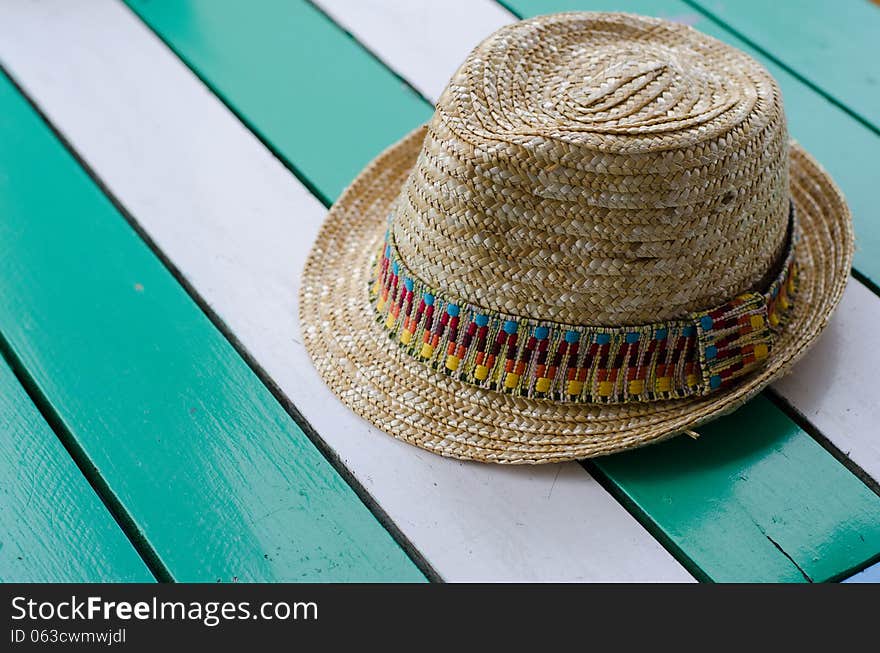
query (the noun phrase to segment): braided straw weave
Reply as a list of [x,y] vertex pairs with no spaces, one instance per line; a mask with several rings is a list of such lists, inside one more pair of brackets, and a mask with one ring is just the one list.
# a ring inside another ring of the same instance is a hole
[[[475,49],[452,78],[430,123],[389,148],[364,170],[330,211],[305,268],[300,300],[300,317],[307,347],[321,376],[346,404],[387,433],[442,455],[502,463],[540,463],[601,455],[661,440],[734,409],[786,370],[814,342],[840,298],[852,261],[851,215],[831,178],[796,145],[789,146],[780,91],[767,71],[747,55],[683,25],[626,14],[570,13],[539,17],[502,28]],[[799,281],[792,314],[775,340],[766,365],[718,392],[695,398],[616,404],[567,404],[547,399],[517,397],[468,384],[434,370],[403,352],[378,321],[369,294],[386,231],[409,270],[427,287],[491,312],[575,325],[621,327],[673,320],[723,303],[745,292],[765,289],[776,276],[787,245],[790,200],[802,231],[796,252]]]

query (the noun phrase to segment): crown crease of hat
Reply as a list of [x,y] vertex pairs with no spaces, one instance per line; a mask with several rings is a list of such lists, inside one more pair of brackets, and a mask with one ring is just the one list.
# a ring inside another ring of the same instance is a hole
[[416,163],[392,207],[391,235],[403,261],[425,284],[469,304],[527,318],[582,325],[627,326],[679,318],[770,282],[786,244],[789,194],[789,150],[781,93],[771,75],[750,56],[681,24],[624,14],[559,14],[509,25],[482,42],[463,63],[440,98]]

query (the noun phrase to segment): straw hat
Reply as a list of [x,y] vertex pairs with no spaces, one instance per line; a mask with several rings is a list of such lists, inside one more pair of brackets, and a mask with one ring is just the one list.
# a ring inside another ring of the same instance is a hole
[[388,434],[442,455],[499,463],[543,463],[603,455],[666,439],[735,409],[784,372],[815,342],[841,297],[851,265],[853,238],[849,210],[830,176],[787,135],[780,90],[768,72],[750,56],[681,24],[626,14],[570,13],[538,17],[502,28],[471,52],[439,100],[433,119],[382,153],[358,176],[329,212],[304,270],[299,313],[307,349],[324,380],[348,406]]

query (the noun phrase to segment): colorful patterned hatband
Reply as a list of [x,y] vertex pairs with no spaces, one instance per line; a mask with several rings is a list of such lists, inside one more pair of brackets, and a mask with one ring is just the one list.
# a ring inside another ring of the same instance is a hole
[[794,301],[797,287],[796,245],[798,233],[793,202],[790,206],[787,252],[776,278],[764,292],[746,292],[717,307],[688,314],[688,318],[644,325],[621,327],[578,326],[523,318],[460,302],[426,286],[408,270],[398,254],[389,230],[377,261],[376,278],[369,293],[379,321],[407,354],[456,379],[479,387],[528,398],[543,398],[563,402],[598,403],[640,402],[705,395],[729,386],[734,380],[764,366],[772,348],[774,333],[780,331]]

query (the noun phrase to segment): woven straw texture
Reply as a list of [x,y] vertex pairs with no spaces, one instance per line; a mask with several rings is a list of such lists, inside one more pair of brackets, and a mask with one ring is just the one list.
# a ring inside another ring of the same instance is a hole
[[[300,317],[307,347],[320,374],[347,405],[387,433],[442,455],[500,463],[543,463],[602,455],[662,440],[734,409],[784,372],[814,342],[840,299],[851,264],[853,236],[848,208],[830,177],[798,145],[789,146],[779,88],[766,70],[747,55],[683,25],[626,14],[572,13],[546,16],[504,27],[477,47],[450,81],[431,122],[388,149],[365,169],[332,208],[306,264],[300,298]],[[767,366],[732,387],[706,397],[648,403],[578,405],[514,397],[457,381],[404,354],[378,323],[368,292],[390,215],[391,235],[404,262],[427,285],[487,309],[535,319],[599,326],[627,326],[674,319],[768,284],[777,272],[787,236],[789,197],[794,201],[802,234],[798,248],[799,286],[790,321],[776,338]]]

